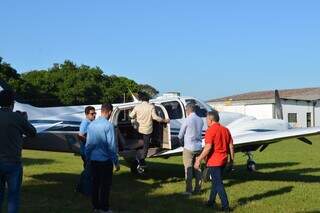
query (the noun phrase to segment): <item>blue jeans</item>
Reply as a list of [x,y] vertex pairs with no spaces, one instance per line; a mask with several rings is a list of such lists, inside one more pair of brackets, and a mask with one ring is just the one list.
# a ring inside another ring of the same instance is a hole
[[225,191],[222,179],[222,175],[224,167],[224,166],[220,167],[209,167],[209,169],[212,181],[212,186],[210,195],[209,200],[209,202],[214,203],[217,195],[218,194],[221,200],[222,208],[225,209],[229,208],[229,204],[226,192]]
[[0,213],[1,213],[3,201],[4,201],[5,189],[6,189],[5,185],[7,184],[8,194],[8,213],[16,213],[19,211],[20,199],[20,192],[22,181],[23,171],[22,164],[20,163],[8,163],[0,162]]

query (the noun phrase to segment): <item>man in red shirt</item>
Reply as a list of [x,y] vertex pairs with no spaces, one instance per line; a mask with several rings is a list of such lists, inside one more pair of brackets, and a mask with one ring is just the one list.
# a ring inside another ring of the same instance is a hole
[[210,174],[212,179],[212,187],[209,199],[207,205],[214,207],[215,203],[216,195],[218,194],[221,200],[223,210],[229,213],[229,204],[226,192],[223,185],[222,176],[223,170],[228,162],[228,154],[230,157],[229,161],[232,165],[234,158],[234,154],[233,141],[230,132],[226,127],[222,126],[219,122],[219,113],[215,110],[207,113],[207,119],[208,129],[205,135],[205,146],[201,154],[196,160],[195,165],[194,164],[195,169],[199,169],[202,160],[207,159],[207,167],[209,167]]

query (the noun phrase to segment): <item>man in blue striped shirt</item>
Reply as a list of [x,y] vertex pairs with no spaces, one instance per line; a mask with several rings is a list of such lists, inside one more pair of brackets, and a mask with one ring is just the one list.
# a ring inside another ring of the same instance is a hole
[[112,114],[113,106],[109,103],[101,105],[101,116],[90,124],[88,128],[87,134],[86,151],[86,158],[90,161],[91,165],[92,177],[92,202],[94,211],[99,212],[111,212],[109,209],[109,196],[111,187],[113,171],[113,166],[117,167],[116,168],[116,172],[120,170],[117,153],[117,146],[115,137],[115,133],[113,124],[108,120]]
[[179,136],[179,140],[184,140],[183,161],[185,169],[186,191],[182,194],[188,195],[192,195],[193,190],[192,186],[192,182],[193,176],[195,176],[196,182],[194,192],[199,193],[201,189],[201,170],[194,169],[194,165],[195,159],[200,153],[202,149],[202,130],[204,125],[203,121],[200,117],[195,114],[196,106],[194,103],[189,103],[186,107],[187,118],[184,121],[180,129]]

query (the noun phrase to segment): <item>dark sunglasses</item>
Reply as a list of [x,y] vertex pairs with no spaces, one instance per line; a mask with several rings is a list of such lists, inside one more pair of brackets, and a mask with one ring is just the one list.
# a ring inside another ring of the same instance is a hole
[[91,115],[96,115],[96,112],[92,112],[94,113],[88,113]]

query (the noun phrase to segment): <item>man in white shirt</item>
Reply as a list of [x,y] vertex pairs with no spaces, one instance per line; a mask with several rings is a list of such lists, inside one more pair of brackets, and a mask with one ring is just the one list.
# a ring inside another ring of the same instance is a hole
[[[195,111],[197,106],[193,103],[189,103],[186,107],[187,118],[184,121],[180,129],[179,136],[179,140],[184,140],[183,161],[185,169],[186,188],[185,195],[190,195],[194,192],[195,193],[199,193],[201,189],[201,170],[197,169],[198,170],[194,169],[194,165],[195,159],[200,153],[202,149],[202,130],[204,125],[203,121],[200,117],[196,115]],[[192,182],[193,176],[195,176],[196,182],[194,191],[193,191]]]

